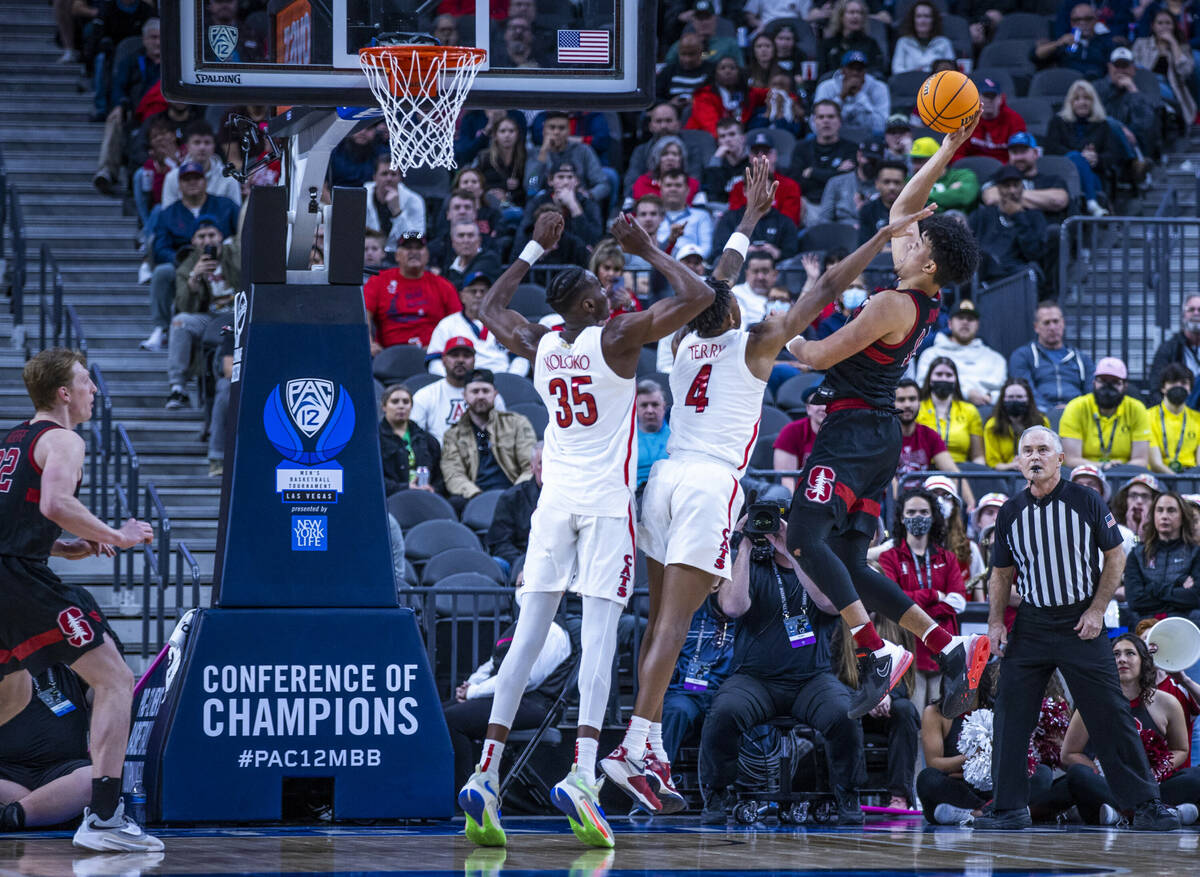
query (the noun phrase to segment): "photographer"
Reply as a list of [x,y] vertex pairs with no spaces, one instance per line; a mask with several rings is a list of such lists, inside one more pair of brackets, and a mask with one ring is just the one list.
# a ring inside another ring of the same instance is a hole
[[23,671],[4,678],[2,706],[11,708],[0,711],[0,832],[57,824],[80,817],[92,792],[91,762],[88,756],[89,706],[81,680],[64,665],[56,665],[33,677]]
[[170,395],[165,407],[172,410],[190,407],[190,401],[184,389],[195,351],[212,321],[231,309],[234,295],[240,286],[240,253],[236,243],[224,244],[218,223],[212,216],[201,215],[191,238],[192,251],[176,269],[175,315],[171,322],[168,346],[167,366]]
[[793,563],[786,548],[786,526],[780,518],[785,511],[772,502],[753,504],[734,534],[734,544],[745,534],[734,561],[731,580],[718,593],[721,612],[739,622],[734,642],[733,674],[723,682],[715,696],[703,726],[700,750],[700,776],[705,803],[702,822],[723,824],[736,799],[730,788],[738,773],[738,748],[744,732],[777,716],[791,716],[820,732],[826,740],[831,777],[838,806],[838,824],[862,824],[863,818],[856,792],[864,777],[862,725],[846,716],[850,705],[850,691],[834,676],[831,661],[831,638],[840,621],[833,605]]

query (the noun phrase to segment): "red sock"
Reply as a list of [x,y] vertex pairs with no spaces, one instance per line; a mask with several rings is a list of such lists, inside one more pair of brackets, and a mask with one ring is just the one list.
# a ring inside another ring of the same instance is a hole
[[884,643],[871,622],[867,623],[853,630],[853,639],[858,647],[864,649],[871,651],[877,651],[884,647]]
[[923,639],[924,644],[935,654],[939,653],[952,642],[952,636],[944,629],[939,626],[933,626],[926,634]]

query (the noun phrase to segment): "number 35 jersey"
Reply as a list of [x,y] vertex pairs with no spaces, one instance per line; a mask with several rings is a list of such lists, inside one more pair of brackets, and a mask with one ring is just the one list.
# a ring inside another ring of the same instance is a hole
[[673,399],[670,422],[671,433],[668,442],[668,453],[671,460],[697,458],[730,466],[740,474],[747,466],[758,436],[765,382],[752,374],[746,362],[747,331],[735,329],[715,337],[704,338],[693,332],[685,336],[678,346],[670,378],[670,386]]
[[543,485],[538,507],[554,508],[573,514],[624,517],[628,516],[637,474],[637,445],[635,431],[635,379],[618,377],[605,361],[601,344],[602,326],[592,326],[581,331],[572,344],[563,339],[560,331],[544,334],[537,348],[533,383],[549,413],[549,422],[544,434]]

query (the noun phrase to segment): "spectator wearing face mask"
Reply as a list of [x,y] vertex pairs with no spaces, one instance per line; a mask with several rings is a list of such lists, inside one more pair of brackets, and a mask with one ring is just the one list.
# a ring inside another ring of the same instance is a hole
[[1200,443],[1200,412],[1188,409],[1185,403],[1192,391],[1194,381],[1192,373],[1180,363],[1171,363],[1162,371],[1158,388],[1162,401],[1148,410],[1151,434],[1150,451],[1150,469],[1162,473],[1182,472],[1197,465],[1197,448]]
[[1011,377],[1005,383],[1000,392],[1000,400],[984,427],[985,462],[990,468],[1000,471],[1015,471],[1019,469],[1016,459],[1016,450],[1019,439],[1024,430],[1037,425],[1049,427],[1049,421],[1038,408],[1029,385],[1023,378]]
[[973,503],[966,481],[957,481],[945,475],[934,475],[926,478],[922,485],[923,489],[931,493],[937,501],[939,509],[946,523],[945,546],[957,559],[964,582],[984,573],[987,567],[979,547],[968,538],[964,510],[964,499],[959,490],[959,483],[969,502]]
[[845,325],[856,310],[863,305],[869,295],[864,278],[860,274],[838,298],[835,309],[832,314],[820,321],[816,328],[816,335],[818,339],[827,337]]
[[964,398],[955,361],[947,356],[936,356],[931,362],[922,387],[922,401],[916,421],[935,430],[945,443],[955,463],[970,461],[984,465],[983,424],[977,407]]
[[1105,357],[1096,364],[1092,392],[1075,398],[1065,407],[1059,426],[1066,466],[1072,467],[1090,463],[1105,471],[1119,463],[1148,468],[1150,434],[1149,419],[1144,404],[1127,394],[1128,371],[1124,363],[1116,357]]

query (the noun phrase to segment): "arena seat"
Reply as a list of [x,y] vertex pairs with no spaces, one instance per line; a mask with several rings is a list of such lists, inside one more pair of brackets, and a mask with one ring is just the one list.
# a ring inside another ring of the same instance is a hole
[[1068,91],[1074,82],[1086,78],[1079,72],[1071,68],[1050,68],[1039,71],[1032,77],[1028,92],[1029,97],[1044,97],[1050,99],[1056,111],[1062,104]]
[[490,527],[498,500],[504,491],[500,488],[481,492],[469,500],[462,512],[461,519],[463,523],[474,531],[482,538]]
[[414,393],[419,389],[423,387],[441,380],[441,376],[430,374],[426,372],[410,375],[404,381],[405,385]]
[[842,223],[818,223],[803,230],[800,242],[800,252],[820,251],[824,252],[835,249],[842,249],[848,252],[853,252],[857,246],[858,231],[853,227]]
[[953,163],[954,168],[971,170],[975,174],[981,185],[989,181],[993,174],[1000,168],[1004,166],[1001,162],[989,156],[977,155],[962,158]]
[[440,519],[456,521],[458,517],[450,503],[444,498],[437,494],[422,490],[406,489],[393,494],[387,500],[388,510],[396,519],[402,530],[407,534],[411,528],[425,521]]
[[1048,125],[1054,114],[1054,105],[1048,98],[1041,96],[1011,98],[1007,100],[1007,105],[1025,119],[1027,131],[1031,133],[1040,141],[1044,136]]
[[999,68],[977,67],[971,76],[972,80],[978,87],[985,78],[990,79],[999,87],[1009,105],[1016,94],[1016,86],[1012,75],[1009,70]]
[[807,408],[801,394],[809,387],[822,381],[824,377],[823,373],[804,373],[790,378],[780,386],[775,396],[775,407],[786,412],[794,417],[804,413]]
[[1027,39],[1040,40],[1050,38],[1050,22],[1046,16],[1030,12],[1007,12],[997,24],[993,39]]
[[546,291],[542,285],[529,282],[520,284],[514,294],[510,303],[510,308],[521,314],[531,321],[535,321],[552,312],[545,299]]
[[536,402],[523,402],[508,407],[509,411],[522,414],[530,421],[537,439],[542,440],[546,426],[548,426],[549,414],[540,400]]
[[638,364],[636,368],[635,375],[639,379],[649,375],[657,371],[657,350],[653,347],[643,347],[639,354]]
[[415,569],[411,563],[407,558],[403,560],[403,579],[404,583],[412,587],[417,587],[420,583]]
[[426,373],[426,350],[423,346],[407,344],[397,344],[383,349],[372,359],[372,375],[386,386],[400,382],[411,375]]
[[749,468],[760,469],[772,469],[774,464],[774,453],[773,446],[778,434],[762,434],[757,441],[749,463]]
[[431,586],[458,573],[470,572],[486,576],[497,584],[504,584],[504,579],[496,561],[484,551],[470,548],[451,548],[435,555],[428,560],[421,574],[421,585]]
[[471,548],[482,552],[482,545],[476,535],[467,527],[457,521],[440,519],[425,521],[416,525],[405,534],[405,543],[406,555],[419,570],[433,556],[451,548]]
[[791,417],[783,411],[771,405],[764,404],[761,413],[760,434],[777,434],[792,421]]
[[495,387],[504,400],[506,407],[522,403],[533,403],[542,404],[541,399],[530,380],[522,376],[504,372],[497,372],[495,376]]

